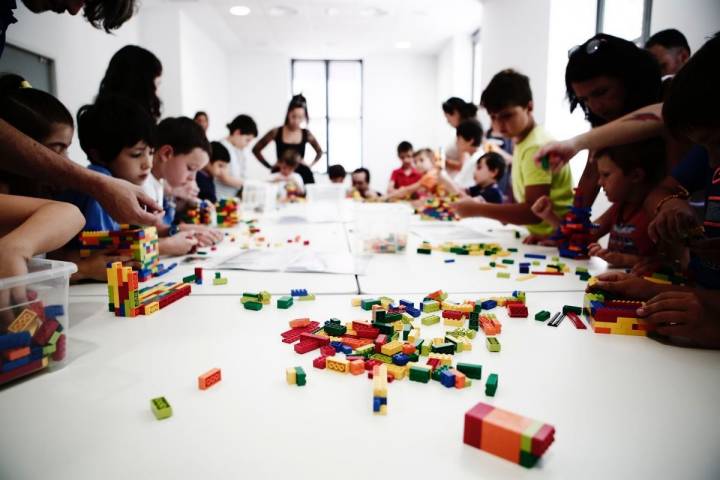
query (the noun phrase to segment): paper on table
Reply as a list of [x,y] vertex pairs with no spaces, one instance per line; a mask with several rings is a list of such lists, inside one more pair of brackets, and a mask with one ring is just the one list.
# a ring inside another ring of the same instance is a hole
[[433,243],[453,242],[468,241],[473,241],[477,242],[492,238],[490,235],[461,225],[445,223],[436,223],[425,225],[415,225],[411,226],[411,232],[421,238],[421,240]]
[[266,250],[246,250],[237,255],[225,259],[217,264],[214,268],[223,269],[236,269],[256,271],[277,271],[315,273],[353,274],[364,274],[369,260],[369,256],[361,256],[355,257],[349,253],[317,252],[305,249],[288,249]]

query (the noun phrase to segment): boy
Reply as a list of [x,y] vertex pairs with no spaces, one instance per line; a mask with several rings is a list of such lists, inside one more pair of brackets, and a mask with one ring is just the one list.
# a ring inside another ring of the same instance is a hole
[[300,154],[296,150],[288,149],[283,154],[277,161],[278,172],[272,174],[269,182],[282,184],[280,194],[283,199],[288,200],[297,197],[301,197],[305,195],[304,183],[300,174],[296,173],[296,169],[301,160]]
[[332,165],[328,167],[328,175],[331,182],[335,184],[344,184],[345,180],[347,174],[345,168],[339,164],[335,164],[337,165]]
[[197,172],[196,181],[199,189],[198,198],[204,200],[208,200],[213,203],[217,202],[216,192],[214,180],[228,171],[230,160],[230,155],[227,149],[220,143],[215,141],[210,143],[211,151],[210,161],[207,165]]
[[420,180],[421,176],[415,169],[413,165],[413,148],[412,144],[406,141],[402,141],[397,148],[397,153],[398,157],[401,162],[401,166],[392,172],[388,188],[388,195],[392,194],[396,189],[413,184]]
[[376,199],[380,197],[379,193],[370,189],[370,173],[368,169],[360,167],[353,171],[352,175],[353,197],[359,197],[359,199]]
[[645,48],[656,58],[661,69],[661,73],[664,77],[675,75],[690,58],[691,52],[689,45],[685,36],[679,31],[675,29],[666,29],[658,32],[652,35],[645,44]]
[[478,158],[482,155],[481,145],[483,137],[483,130],[481,124],[475,119],[469,119],[461,122],[456,129],[456,142],[457,150],[461,157],[466,157],[459,172],[455,175],[454,180],[458,187],[465,189],[474,185],[474,174]]
[[516,204],[492,204],[474,199],[463,199],[454,204],[455,211],[462,216],[481,216],[495,219],[505,223],[525,225],[530,233],[525,243],[534,243],[549,236],[553,230],[551,225],[542,221],[532,211],[531,207],[539,197],[548,195],[553,205],[553,211],[559,216],[565,215],[573,201],[570,167],[566,165],[556,172],[544,169],[534,163],[533,155],[543,144],[550,140],[543,128],[535,123],[533,116],[533,101],[528,77],[512,70],[505,70],[495,75],[482,94],[481,103],[490,116],[494,130],[504,137],[513,139],[516,143],[513,155],[512,184]]

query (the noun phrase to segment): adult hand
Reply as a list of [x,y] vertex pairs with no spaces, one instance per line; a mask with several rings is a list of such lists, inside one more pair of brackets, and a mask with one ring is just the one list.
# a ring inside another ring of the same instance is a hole
[[700,223],[697,217],[687,201],[679,198],[675,198],[664,203],[654,220],[649,224],[648,231],[651,240],[655,243],[663,242],[670,243],[674,243],[683,242],[687,236],[687,232],[700,228]]
[[97,175],[93,183],[89,188],[91,195],[99,201],[105,209],[118,223],[140,225],[154,225],[162,216],[163,212],[161,207],[139,187],[124,180],[103,175]]
[[597,276],[598,281],[593,286],[588,287],[588,291],[601,290],[627,298],[635,300],[647,300],[660,293],[658,285],[633,275],[622,272],[608,272]]
[[558,171],[565,165],[579,152],[579,150],[572,139],[563,141],[551,142],[546,144],[537,151],[534,157],[535,162],[539,167],[541,164],[542,158],[547,155],[549,159],[551,170]]
[[696,341],[699,345],[716,348],[720,347],[720,322],[709,304],[703,300],[699,292],[668,292],[662,293],[652,298],[642,307],[638,309],[638,316],[650,324],[651,329],[661,335],[687,338]]

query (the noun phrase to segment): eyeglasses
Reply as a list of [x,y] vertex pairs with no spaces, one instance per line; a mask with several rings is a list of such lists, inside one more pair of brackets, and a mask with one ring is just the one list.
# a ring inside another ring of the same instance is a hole
[[[587,55],[591,55],[598,51],[603,43],[606,43],[606,39],[602,38],[595,38],[586,43],[584,49]],[[568,59],[579,50],[582,48],[582,45],[576,45],[568,50]]]

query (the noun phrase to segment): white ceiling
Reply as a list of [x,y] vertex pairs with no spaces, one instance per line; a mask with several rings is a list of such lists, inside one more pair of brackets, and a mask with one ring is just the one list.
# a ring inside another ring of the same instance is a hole
[[[482,6],[478,0],[142,0],[141,13],[143,8],[178,8],[189,13],[192,19],[208,32],[229,51],[274,51],[297,57],[354,58],[371,53],[400,51],[395,49],[396,42],[410,42],[412,46],[408,51],[418,53],[435,53],[453,34],[465,34],[477,29],[480,24]],[[243,17],[230,15],[229,8],[235,5],[243,5],[251,8],[251,14]],[[274,16],[270,14],[272,7],[288,7],[296,11],[296,15]],[[381,9],[385,14],[378,16],[363,15],[363,11],[369,8]],[[329,8],[338,12],[332,16],[327,14]]]

